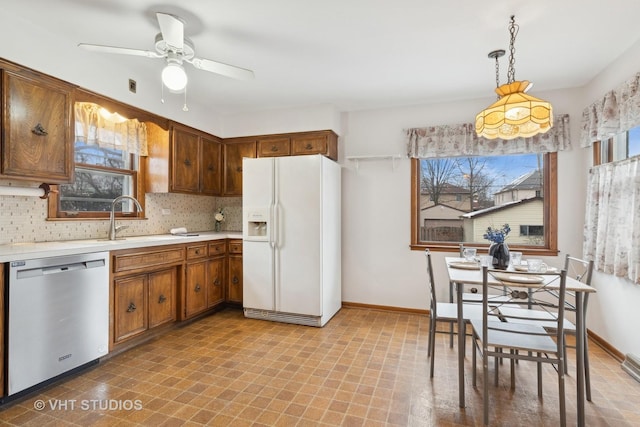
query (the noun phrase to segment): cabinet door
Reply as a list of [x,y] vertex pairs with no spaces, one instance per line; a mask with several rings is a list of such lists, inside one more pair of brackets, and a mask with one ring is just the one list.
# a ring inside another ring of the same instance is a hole
[[292,139],[292,154],[295,155],[322,154],[325,154],[327,151],[327,137],[323,135],[317,136],[302,136],[296,137]]
[[220,303],[224,302],[224,274],[225,258],[223,257],[210,259],[208,263],[207,292],[207,306],[212,307]]
[[206,283],[207,265],[207,261],[201,261],[187,264],[186,269],[186,279],[184,296],[185,298],[184,313],[186,319],[203,311],[207,308],[207,288]]
[[201,160],[201,193],[215,195],[221,194],[221,142],[203,137],[201,140],[202,153]]
[[176,321],[176,299],[177,273],[175,268],[171,269],[150,273],[148,277],[148,292],[149,296],[148,300],[149,308],[148,328],[152,328],[165,323]]
[[3,127],[2,174],[31,180],[42,181],[49,183],[67,183],[73,180],[73,140],[71,132],[72,102],[71,89],[51,81],[24,77],[4,70],[2,82],[3,104]]
[[199,193],[200,167],[200,154],[199,149],[200,139],[199,135],[180,128],[174,128],[172,131],[171,174],[171,191],[194,193]]
[[278,138],[272,138],[262,139],[258,140],[258,148],[257,146],[258,157],[265,157],[288,156],[291,154],[290,145],[290,137],[280,137]]
[[147,279],[147,274],[134,276],[120,279],[116,279],[114,283],[114,342],[118,342],[142,332],[147,329],[147,315],[146,311],[147,301],[147,293],[145,292]]
[[242,255],[230,255],[228,259],[228,272],[229,270],[227,289],[227,301],[242,304],[243,290],[243,278]]
[[246,157],[251,158],[256,158],[256,141],[238,143],[225,144],[224,149],[224,195],[228,195],[230,196],[242,194],[242,159]]

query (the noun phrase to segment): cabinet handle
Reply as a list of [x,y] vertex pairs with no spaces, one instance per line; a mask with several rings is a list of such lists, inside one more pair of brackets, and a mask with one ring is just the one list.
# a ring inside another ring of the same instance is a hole
[[280,150],[279,149],[277,146],[273,145],[272,144],[271,150],[272,152],[276,152]]
[[219,286],[220,285],[220,281],[219,278],[216,278],[213,283],[215,286]]
[[305,147],[306,150],[311,150],[313,147],[309,142]]
[[196,255],[199,255],[200,254],[200,250],[198,249],[196,249],[195,252]]
[[36,135],[40,136],[44,136],[48,135],[48,133],[43,126],[39,123],[30,131]]
[[191,161],[189,159],[185,159],[184,162],[185,165],[187,166],[191,166]]
[[238,284],[239,282],[239,280],[237,276],[234,276],[232,280],[233,285],[234,284]]
[[137,309],[136,305],[132,302],[130,302],[126,311],[129,312],[133,312]]
[[194,287],[195,292],[199,292],[201,290],[201,286],[198,284],[196,284],[195,289]]
[[213,165],[211,164],[208,165],[208,170],[210,171],[214,171],[215,169]]
[[242,172],[242,168],[243,167],[240,166],[236,167],[236,172]]
[[159,297],[158,303],[164,303],[167,299],[162,293]]

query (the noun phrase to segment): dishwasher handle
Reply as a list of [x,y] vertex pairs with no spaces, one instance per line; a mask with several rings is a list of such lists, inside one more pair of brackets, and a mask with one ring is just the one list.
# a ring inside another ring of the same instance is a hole
[[16,279],[24,279],[33,277],[49,275],[92,268],[96,268],[105,266],[105,259],[98,259],[82,262],[74,263],[45,267],[20,270],[16,272]]

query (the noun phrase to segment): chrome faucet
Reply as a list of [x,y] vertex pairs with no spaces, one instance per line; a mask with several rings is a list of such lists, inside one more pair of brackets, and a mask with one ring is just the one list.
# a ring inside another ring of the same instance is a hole
[[117,232],[123,229],[128,227],[126,226],[121,226],[115,227],[115,205],[123,199],[128,199],[132,200],[135,204],[138,212],[142,212],[143,210],[140,204],[134,197],[127,195],[122,195],[117,197],[113,200],[111,204],[110,217],[110,225],[108,239],[111,240],[115,240]]

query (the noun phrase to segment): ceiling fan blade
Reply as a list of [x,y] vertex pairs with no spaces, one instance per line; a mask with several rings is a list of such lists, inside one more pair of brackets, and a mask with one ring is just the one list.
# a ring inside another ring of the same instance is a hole
[[244,80],[250,80],[254,78],[254,73],[250,70],[234,66],[211,60],[198,58],[192,58],[194,59],[187,61],[193,64],[195,68],[211,72],[235,79]]
[[140,56],[152,58],[161,58],[164,56],[152,51],[135,49],[92,44],[80,43],[77,47],[90,51],[102,53],[122,54],[129,55]]
[[184,36],[184,26],[183,22],[174,16],[169,14],[160,13],[156,13],[164,42],[168,45],[179,50],[183,50]]

